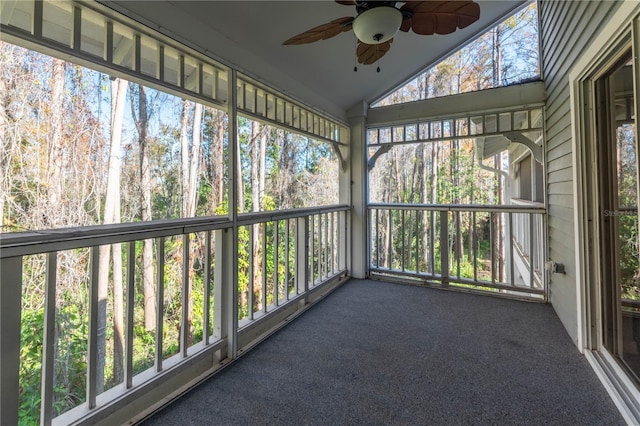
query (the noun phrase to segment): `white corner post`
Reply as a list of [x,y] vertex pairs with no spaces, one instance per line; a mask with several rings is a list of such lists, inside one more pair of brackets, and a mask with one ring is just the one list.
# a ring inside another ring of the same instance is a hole
[[[348,268],[352,277],[357,278],[364,278],[368,275],[367,208],[367,166],[366,143],[366,120],[368,108],[368,104],[362,101],[348,111],[348,119],[351,128],[349,154],[347,161],[348,172],[343,174],[349,177],[349,186],[342,178],[340,191],[341,197],[350,193],[350,198],[348,202],[351,207],[350,222],[350,229],[347,236],[350,242]],[[347,201],[341,198],[340,203]]]
[[229,70],[228,91],[229,95],[228,104],[228,173],[230,177],[227,189],[228,193],[229,217],[233,224],[230,228],[215,231],[214,307],[214,334],[227,341],[226,354],[219,354],[219,359],[233,359],[237,356],[238,308],[238,261],[237,257],[238,249],[238,171],[237,128],[237,76],[235,70]]

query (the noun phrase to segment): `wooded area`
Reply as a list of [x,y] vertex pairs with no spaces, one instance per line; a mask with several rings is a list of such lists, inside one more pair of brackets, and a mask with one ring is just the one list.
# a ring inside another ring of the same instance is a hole
[[[227,113],[179,97],[5,43],[0,41],[0,65],[3,77],[0,88],[1,163],[0,206],[3,232],[12,232],[228,214],[228,162]],[[240,117],[238,124],[239,213],[337,203],[338,161],[329,145]],[[89,249],[59,252],[57,265],[55,408],[59,414],[79,404],[85,399],[89,266]],[[123,278],[126,244],[100,246],[99,275],[100,322],[98,383],[104,384],[99,393],[123,381],[124,294],[126,289]],[[21,365],[22,420],[26,423],[38,421],[46,256],[26,256],[24,264]],[[156,249],[149,239],[135,247],[139,276],[137,280],[135,372],[153,366],[156,319]],[[179,349],[182,238],[165,241],[164,319],[166,358],[176,353]],[[189,292],[190,344],[202,339],[202,294],[204,233],[190,235]],[[262,270],[262,245],[253,246],[254,270]],[[255,234],[259,242],[262,232],[274,232],[256,227]],[[248,275],[243,264],[239,276]]]
[[445,59],[421,73],[407,83],[373,105],[375,107],[470,92],[520,83],[540,79],[538,40],[537,3],[531,3]]
[[[470,134],[470,129],[456,128],[454,133],[437,126],[431,131],[436,142],[418,142],[394,146],[378,158],[369,174],[369,200],[375,203],[444,204],[478,204],[501,205],[509,202],[505,199],[509,158],[507,151],[485,158],[474,138],[447,139],[447,133]],[[451,56],[424,72],[374,105],[383,106],[498,87],[538,78],[537,13],[535,4],[531,4],[507,19]],[[403,226],[400,213],[381,212],[372,243],[372,251],[386,268],[401,269],[401,265],[413,271],[440,271],[440,252],[439,242],[440,224],[436,214],[431,213],[412,216]],[[498,281],[505,281],[505,221],[503,215],[477,215],[475,226],[470,215],[450,215],[448,234],[452,258],[464,258],[461,275],[466,278],[473,278],[473,269],[470,265],[474,251],[483,261],[480,278],[491,280],[492,268]],[[417,247],[421,248],[420,260],[411,255],[407,264],[402,260]],[[369,131],[369,143],[379,143],[376,131]],[[464,126],[468,123],[452,120],[450,126]],[[490,260],[491,243],[497,256]],[[405,235],[400,230],[406,228],[410,235]],[[490,239],[491,228],[495,235]]]
[[[237,141],[228,140],[228,115],[219,109],[0,41],[0,217],[3,233],[229,214],[229,184],[237,180],[238,213],[338,204],[339,162],[330,145],[239,116]],[[188,346],[203,340],[204,304],[213,302],[204,298],[206,245],[215,250],[215,237],[199,231],[184,238],[167,238],[159,249],[154,241],[101,246],[99,253],[99,393],[122,383],[126,281],[124,277],[126,253],[133,249],[136,261],[134,372],[139,373],[154,365],[155,352],[157,269],[161,255],[165,279],[163,289],[163,360],[180,351],[180,323],[183,256],[188,256]],[[397,146],[380,158],[370,174],[370,200],[376,202],[501,204],[504,181],[499,174],[480,169],[475,144],[471,139]],[[538,75],[535,7],[529,7],[437,66],[426,71],[382,102],[401,102],[491,87]],[[57,258],[54,397],[56,415],[82,404],[86,397],[88,299],[90,278],[90,249],[59,251]],[[278,249],[262,240],[285,242],[285,232],[295,233],[295,224],[287,222],[287,226],[257,225],[239,228],[239,268],[240,318],[248,314],[249,282],[268,281],[268,291],[253,288],[254,311],[272,300],[275,285],[283,296],[290,292],[294,247]],[[39,420],[46,255],[24,257],[20,380],[21,424],[34,424]],[[237,176],[230,176],[228,164],[230,144],[238,144]],[[487,168],[504,169],[507,157],[499,156],[484,161]],[[273,250],[289,253],[289,258],[273,262]],[[433,220],[424,223],[425,236],[437,228]]]

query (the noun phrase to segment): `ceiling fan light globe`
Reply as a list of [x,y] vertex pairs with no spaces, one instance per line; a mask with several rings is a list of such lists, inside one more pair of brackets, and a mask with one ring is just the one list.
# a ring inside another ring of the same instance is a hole
[[383,43],[393,38],[399,29],[402,23],[403,17],[402,13],[397,8],[388,6],[380,6],[364,11],[355,18],[352,25],[353,30],[356,36],[362,43],[371,44],[371,45]]

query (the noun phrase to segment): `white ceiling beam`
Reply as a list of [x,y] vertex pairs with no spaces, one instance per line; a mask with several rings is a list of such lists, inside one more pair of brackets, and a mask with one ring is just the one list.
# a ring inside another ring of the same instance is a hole
[[367,113],[367,126],[374,126],[388,125],[420,121],[433,120],[494,111],[501,111],[518,108],[528,108],[541,105],[545,102],[546,98],[544,83],[540,81],[479,91],[388,106],[369,109]]

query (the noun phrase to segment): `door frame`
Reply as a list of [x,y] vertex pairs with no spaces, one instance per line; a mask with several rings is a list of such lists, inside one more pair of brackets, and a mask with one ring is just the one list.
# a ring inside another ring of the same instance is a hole
[[574,217],[577,311],[578,331],[577,346],[585,355],[627,422],[633,424],[640,422],[640,392],[625,371],[603,346],[602,313],[602,287],[601,279],[603,271],[600,221],[604,212],[598,211],[598,197],[600,193],[598,174],[594,167],[598,153],[596,142],[599,136],[596,126],[596,100],[597,82],[606,76],[617,62],[631,49],[634,60],[634,76],[635,112],[637,117],[640,110],[640,72],[640,4],[636,2],[624,2],[609,20],[602,31],[588,47],[569,73],[570,97],[571,101],[574,205]]

